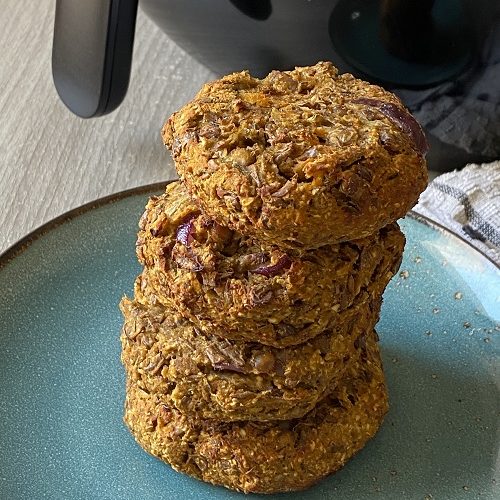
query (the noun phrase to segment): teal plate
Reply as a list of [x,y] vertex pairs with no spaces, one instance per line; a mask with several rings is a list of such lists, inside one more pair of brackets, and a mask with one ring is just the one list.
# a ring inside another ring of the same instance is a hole
[[[124,375],[119,359],[121,318],[117,305],[123,294],[131,294],[134,279],[140,269],[134,256],[135,229],[148,195],[161,189],[158,185],[121,194],[79,209],[41,228],[0,257],[0,283],[2,294],[0,310],[0,499],[237,499],[244,495],[190,479],[143,452],[123,425]],[[422,219],[408,218],[401,223],[408,240],[401,269],[386,291],[379,333],[392,406],[378,435],[339,472],[306,492],[253,498],[328,499],[365,499],[375,497],[393,499],[500,499],[499,431],[500,427],[499,364],[500,342],[500,272],[494,264],[456,236]]]

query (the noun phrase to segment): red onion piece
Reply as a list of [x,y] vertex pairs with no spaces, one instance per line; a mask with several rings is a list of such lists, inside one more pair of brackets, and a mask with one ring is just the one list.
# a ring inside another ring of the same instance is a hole
[[279,259],[274,265],[266,266],[261,266],[257,268],[250,271],[250,272],[266,276],[267,277],[272,277],[277,275],[281,273],[281,272],[290,268],[292,264],[292,261],[288,255],[284,254]]
[[232,350],[230,346],[226,347],[218,345],[220,347],[214,346],[208,347],[205,352],[215,370],[226,370],[241,373],[245,373],[245,362],[239,353]]
[[229,362],[219,362],[213,364],[213,368],[217,370],[222,370],[235,372],[240,373],[245,373],[245,370],[241,367]]
[[404,109],[392,103],[382,101],[370,98],[359,98],[353,101],[355,103],[364,104],[375,108],[396,124],[400,129],[411,137],[419,154],[425,155],[429,151],[429,146],[424,133],[420,125],[411,114]]
[[179,225],[176,231],[176,240],[181,243],[188,248],[193,240],[193,235],[192,235],[194,228],[194,224],[193,220],[195,217],[195,215],[190,215],[183,223]]

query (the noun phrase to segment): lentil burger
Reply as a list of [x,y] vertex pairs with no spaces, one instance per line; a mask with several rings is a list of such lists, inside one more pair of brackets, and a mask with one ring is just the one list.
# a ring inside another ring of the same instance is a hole
[[365,237],[401,217],[414,205],[427,183],[427,171],[424,156],[428,146],[421,128],[396,96],[379,87],[357,79],[348,73],[339,75],[332,63],[322,62],[316,65],[283,72],[274,71],[261,81],[245,71],[230,75],[205,85],[193,100],[171,116],[162,130],[164,142],[171,150],[182,180],[205,213],[219,223],[260,240],[286,247],[312,248]]
[[216,419],[221,421],[250,420],[258,421],[291,419],[301,417],[310,410],[341,381],[351,360],[356,358],[368,332],[372,331],[378,319],[378,306],[373,310],[365,307],[357,309],[357,316],[353,315],[343,330],[336,332],[327,331],[307,342],[284,349],[272,348],[256,342],[230,341],[217,336],[206,336],[188,321],[176,315],[173,311],[161,306],[146,306],[124,298],[120,304],[125,320],[122,332],[122,360],[129,378],[141,388],[150,393],[156,393],[163,403],[189,416]]
[[161,303],[188,318],[203,332],[229,339],[256,340],[267,345],[282,347],[306,341],[327,329],[335,330],[348,319],[359,305],[380,297],[387,284],[399,267],[405,239],[395,222],[362,239],[331,245],[308,251],[285,250],[240,234],[216,222],[202,213],[179,181],[169,184],[163,196],[151,198],[141,219],[137,243],[137,256],[146,268],[136,283],[136,297],[144,296],[149,303]]
[[350,365],[349,371],[339,385],[324,399],[302,418],[283,421],[256,422],[252,421],[226,422],[189,417],[172,407],[164,404],[157,393],[149,393],[128,380],[125,421],[138,443],[150,453],[171,464],[173,468],[203,480],[245,492],[268,493],[304,489],[340,468],[376,433],[388,408],[385,384],[376,338],[373,333],[367,340],[360,357]]

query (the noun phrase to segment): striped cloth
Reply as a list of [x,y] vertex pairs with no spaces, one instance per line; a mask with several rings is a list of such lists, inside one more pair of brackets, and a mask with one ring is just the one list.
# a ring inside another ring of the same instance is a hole
[[418,204],[414,207],[414,211],[436,221],[462,237],[491,258],[495,262],[500,266],[500,160],[495,162],[481,165],[471,164],[459,171],[455,171],[443,174],[435,178],[420,197]]

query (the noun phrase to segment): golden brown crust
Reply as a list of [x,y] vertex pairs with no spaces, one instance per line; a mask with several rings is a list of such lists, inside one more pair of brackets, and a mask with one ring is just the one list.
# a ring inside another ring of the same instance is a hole
[[342,312],[353,306],[380,297],[388,282],[398,269],[404,245],[404,237],[396,223],[379,230],[370,237],[302,252],[291,250],[284,251],[274,246],[264,244],[225,228],[203,214],[191,200],[181,183],[169,184],[163,196],[150,198],[141,221],[137,244],[137,255],[146,268],[136,283],[136,298],[145,303],[161,303],[188,318],[204,332],[230,339],[255,341],[278,347],[300,343],[344,322]]
[[349,366],[349,373],[332,393],[301,419],[283,421],[259,422],[248,421],[223,423],[212,420],[193,419],[164,404],[155,393],[148,394],[129,380],[127,386],[125,421],[139,444],[151,454],[171,464],[173,468],[202,480],[246,492],[267,493],[304,489],[340,468],[374,436],[388,408],[383,372],[376,342],[373,336],[367,341],[365,353],[360,361]]
[[163,141],[172,151],[180,177],[206,214],[218,222],[242,233],[283,247],[309,248],[362,238],[403,216],[416,202],[427,183],[424,136],[420,128],[397,97],[379,87],[356,79],[350,74],[339,75],[330,63],[283,72],[274,71],[262,80],[251,77],[248,72],[235,73],[205,85],[194,99],[171,117],[162,129]]
[[343,331],[326,331],[311,341],[290,348],[278,349],[255,343],[225,340],[217,336],[205,336],[186,320],[177,317],[173,311],[160,306],[145,306],[125,298],[119,303],[125,320],[121,335],[122,349],[122,360],[129,378],[139,387],[158,396],[163,403],[176,408],[184,414],[223,421],[246,420],[260,421],[297,418],[302,416],[338,384],[346,369],[348,362],[358,356],[358,351],[372,331],[379,315],[367,307],[359,308]]

